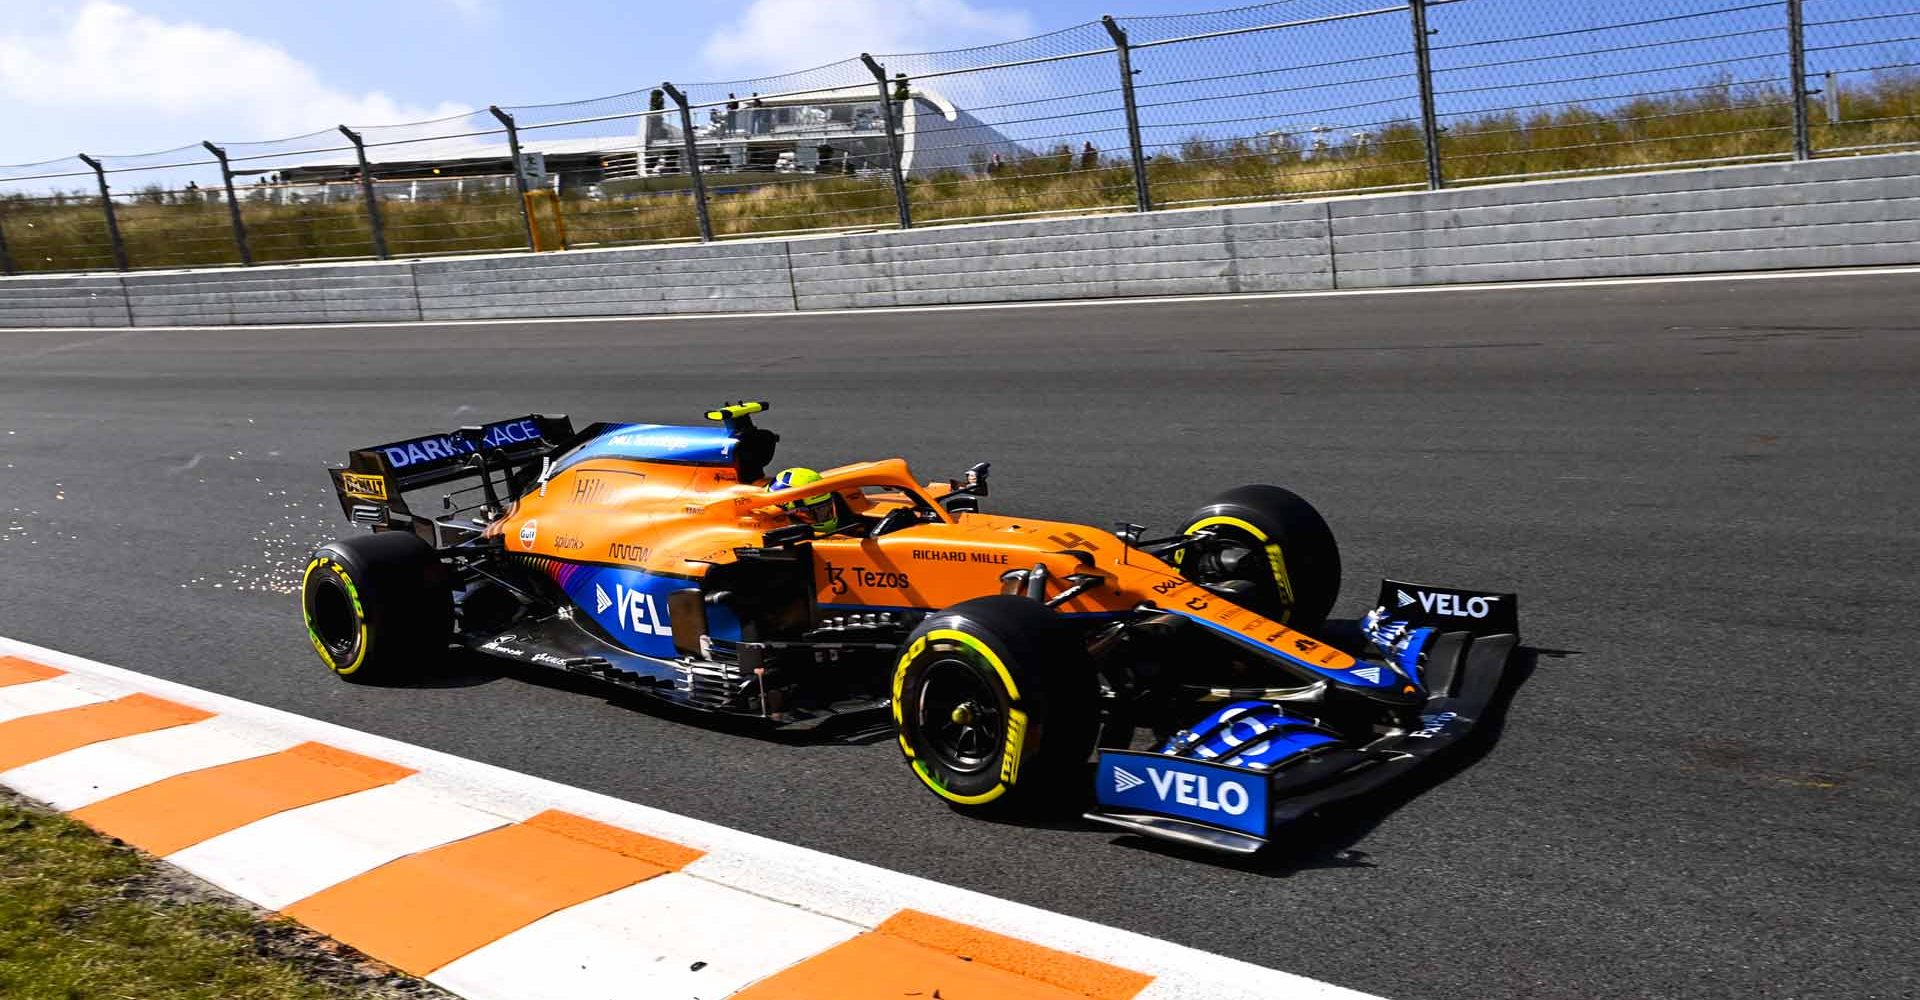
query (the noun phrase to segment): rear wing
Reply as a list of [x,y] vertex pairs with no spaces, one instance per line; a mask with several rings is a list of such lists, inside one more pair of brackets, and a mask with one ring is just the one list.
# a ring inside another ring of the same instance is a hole
[[[529,415],[350,451],[346,468],[329,470],[343,513],[356,523],[376,524],[411,515],[403,496],[406,492],[503,471],[510,491],[515,487],[514,470],[571,444],[575,436],[568,416]],[[478,485],[491,489],[490,476]]]

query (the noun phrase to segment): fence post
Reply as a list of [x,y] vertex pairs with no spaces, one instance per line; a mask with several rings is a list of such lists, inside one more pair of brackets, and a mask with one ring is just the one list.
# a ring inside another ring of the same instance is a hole
[[120,230],[102,164],[96,159],[86,154],[78,154],[78,158],[88,165],[95,173],[101,198],[111,246],[117,269],[121,271],[129,270],[128,256]]
[[366,208],[369,216],[371,231],[376,257],[381,260],[390,259],[381,216],[362,137],[347,126],[341,125],[338,130],[354,144],[359,169],[361,185]]
[[1112,15],[1103,15],[1102,22],[1115,45],[1118,62],[1136,198],[1137,212],[1153,211],[1138,117],[1128,36]]
[[862,53],[860,58],[875,77],[887,140],[889,165],[901,229],[912,228],[911,211],[901,163],[902,157],[901,143],[893,108],[892,96],[884,68],[870,54]]
[[1791,89],[1793,101],[1793,154],[1795,160],[1808,160],[1811,156],[1811,147],[1809,125],[1809,96],[1806,85],[1803,5],[1802,0],[1787,0]]
[[15,274],[15,267],[6,243],[4,228],[4,216],[0,214],[0,275],[11,276]]
[[217,158],[222,173],[226,199],[230,212],[230,218],[238,253],[243,266],[250,266],[253,262],[248,239],[241,211],[237,202],[232,174],[226,151],[209,141],[203,141],[202,145]]
[[1430,58],[1429,33],[1426,16],[1427,0],[1409,0],[1414,40],[1414,51],[1420,96],[1423,141],[1425,146],[1428,188],[1433,191],[1443,188],[1445,183],[1443,174]]
[[529,193],[515,119],[496,105],[490,105],[488,110],[506,128],[516,191],[519,197],[524,232],[529,250],[538,249],[534,236]]
[[686,95],[669,82],[662,82],[661,88],[677,106],[682,127],[683,143],[683,171],[689,176],[693,192],[701,241],[712,242],[713,235],[706,190],[693,129],[690,107]]

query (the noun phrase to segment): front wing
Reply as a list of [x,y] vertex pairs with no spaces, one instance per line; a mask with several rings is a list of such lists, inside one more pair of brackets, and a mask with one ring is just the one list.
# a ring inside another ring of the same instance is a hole
[[1100,754],[1095,773],[1097,807],[1085,818],[1137,834],[1231,852],[1252,853],[1266,846],[1283,826],[1322,807],[1373,792],[1458,743],[1474,729],[1505,682],[1519,637],[1509,634],[1476,637],[1458,631],[1443,635],[1437,642],[1426,682],[1431,695],[1421,707],[1419,726],[1358,745],[1331,740],[1300,751],[1264,770],[1160,752],[1107,750]]

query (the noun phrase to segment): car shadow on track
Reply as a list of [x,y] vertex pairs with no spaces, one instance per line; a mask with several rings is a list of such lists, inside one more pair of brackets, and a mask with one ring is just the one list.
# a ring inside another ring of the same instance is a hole
[[[1516,651],[1503,683],[1470,736],[1443,755],[1372,795],[1330,806],[1281,830],[1273,845],[1254,855],[1228,854],[1125,833],[1109,838],[1115,844],[1173,858],[1274,877],[1286,877],[1300,871],[1372,866],[1367,853],[1354,847],[1397,810],[1470,768],[1490,754],[1501,738],[1510,705],[1536,668],[1540,657],[1576,656],[1578,652],[1521,645]],[[430,675],[414,679],[407,686],[450,688],[481,686],[505,679],[598,698],[606,703],[679,724],[760,741],[818,746],[862,746],[894,739],[890,719],[880,719],[881,724],[851,722],[837,731],[792,732],[775,729],[756,719],[730,717],[683,707],[611,686],[595,678],[458,651]],[[1111,832],[1079,817],[1077,808],[1050,815],[968,817],[973,822],[1064,831]]]
[[355,682],[367,687],[382,688],[433,689],[461,689],[485,686],[503,679],[507,673],[498,667],[512,665],[450,647],[443,660],[397,679],[360,679]]
[[505,679],[599,699],[604,703],[683,725],[770,742],[809,746],[866,745],[895,739],[889,714],[883,710],[862,716],[833,719],[813,730],[784,730],[756,717],[722,714],[679,705],[607,683],[594,677],[462,651],[450,651],[446,662],[431,676],[406,684],[411,687],[473,688]]
[[1480,762],[1497,746],[1513,699],[1533,673],[1541,656],[1566,656],[1574,652],[1522,646],[1514,651],[1508,674],[1472,733],[1448,752],[1371,795],[1330,806],[1277,832],[1275,843],[1255,855],[1234,855],[1187,847],[1176,843],[1129,835],[1114,837],[1113,842],[1171,857],[1275,877],[1285,877],[1301,871],[1335,868],[1372,867],[1366,852],[1353,848],[1394,812]]

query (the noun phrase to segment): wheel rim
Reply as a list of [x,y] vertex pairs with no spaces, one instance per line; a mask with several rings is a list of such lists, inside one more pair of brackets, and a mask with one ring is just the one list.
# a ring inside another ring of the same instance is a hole
[[1237,581],[1251,584],[1252,590],[1250,597],[1261,603],[1271,602],[1282,621],[1290,616],[1262,543],[1245,532],[1216,526],[1202,529],[1201,533],[1222,540],[1220,547],[1197,552],[1182,562],[1185,575],[1196,583],[1215,585]]
[[928,665],[916,708],[916,722],[930,753],[943,765],[959,773],[977,773],[992,766],[1005,741],[1005,718],[998,691],[970,665],[958,659],[945,658]]
[[330,653],[337,657],[344,655],[352,648],[358,637],[358,623],[351,598],[337,580],[326,579],[319,582],[314,591],[309,619],[313,631]]

